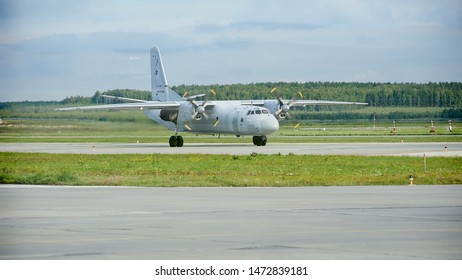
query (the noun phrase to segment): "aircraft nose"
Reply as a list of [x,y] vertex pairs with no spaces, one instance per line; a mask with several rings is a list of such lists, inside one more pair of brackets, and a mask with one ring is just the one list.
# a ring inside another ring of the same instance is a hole
[[269,116],[263,119],[260,124],[262,134],[265,135],[270,134],[278,130],[279,128],[279,123],[277,119],[272,115],[269,115]]

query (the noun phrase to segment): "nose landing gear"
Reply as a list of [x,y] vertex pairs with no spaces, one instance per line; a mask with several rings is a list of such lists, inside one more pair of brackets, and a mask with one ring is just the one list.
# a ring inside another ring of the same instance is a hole
[[253,144],[257,146],[265,146],[267,142],[267,137],[263,135],[264,136],[253,136]]

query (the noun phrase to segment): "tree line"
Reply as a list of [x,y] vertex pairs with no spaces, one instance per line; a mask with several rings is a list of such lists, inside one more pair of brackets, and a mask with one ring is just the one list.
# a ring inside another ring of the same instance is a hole
[[[263,83],[219,85],[183,85],[173,86],[172,89],[181,95],[185,94],[190,96],[205,93],[210,95],[209,99],[220,100],[228,100],[271,99],[280,96],[286,99],[296,98],[301,99],[330,100],[365,102],[374,107],[429,107],[462,108],[462,83],[458,82],[430,83],[423,84],[409,83],[367,83],[345,82],[324,82],[290,83],[279,82],[277,83]],[[149,90],[115,89],[102,92],[98,91],[92,96],[71,96],[57,102],[33,102],[25,101],[25,104],[74,104],[91,104],[112,103],[116,100],[105,99],[101,97],[102,94],[146,100],[151,100],[151,94]],[[216,96],[210,94],[210,90],[217,92]],[[8,106],[8,103],[0,103],[3,107]]]
[[[263,83],[219,85],[183,85],[173,86],[172,89],[181,95],[185,94],[190,96],[205,93],[211,95],[209,99],[220,100],[228,100],[271,99],[280,96],[286,99],[296,98],[301,99],[330,100],[365,102],[374,107],[429,107],[462,108],[462,83],[458,82],[430,83],[421,84],[411,83],[364,83],[342,82],[324,82],[290,83],[279,82],[277,83]],[[101,98],[102,94],[147,100],[151,100],[150,91],[125,89],[116,89],[103,92],[98,91],[91,97],[68,97],[61,101],[62,104],[95,104],[106,102]],[[215,92],[216,96],[211,94],[210,89]]]
[[[457,82],[433,83],[420,84],[412,83],[364,83],[342,82],[319,82],[297,83],[281,83],[274,83],[236,84],[228,85],[181,85],[171,88],[181,94],[186,92],[190,95],[204,93],[208,93],[211,88],[217,93],[216,99],[226,100],[233,99],[263,99],[276,98],[279,96],[289,99],[294,97],[300,99],[330,100],[347,101],[365,102],[374,107],[446,107],[451,108],[462,107],[462,83]],[[299,93],[304,96],[300,97]],[[275,87],[277,89],[272,92]]]
[[[419,108],[432,107],[441,109],[437,115],[429,116],[425,111],[417,112],[408,112],[401,110],[391,111],[386,117],[390,119],[421,118],[427,117],[461,119],[462,115],[462,83],[458,82],[427,83],[423,84],[409,83],[367,83],[345,82],[320,82],[292,83],[278,82],[276,83],[262,83],[219,85],[183,85],[173,86],[172,89],[181,95],[188,95],[207,94],[209,100],[230,100],[275,99],[279,96],[287,100],[292,98],[303,99],[351,101],[368,103],[368,107],[392,107]],[[48,107],[80,105],[89,105],[122,102],[114,99],[103,98],[102,95],[109,95],[144,100],[151,100],[151,92],[147,90],[121,89],[115,89],[102,92],[96,91],[93,96],[70,96],[60,101],[12,102],[0,103],[0,109],[8,109],[18,111],[34,109],[32,110],[39,112]],[[294,113],[301,119],[322,118],[339,119],[351,117],[362,119],[369,119],[372,115],[368,112],[345,112],[341,106],[308,106],[304,108],[295,108]],[[212,89],[217,95],[211,94]],[[316,114],[308,114],[313,111]]]

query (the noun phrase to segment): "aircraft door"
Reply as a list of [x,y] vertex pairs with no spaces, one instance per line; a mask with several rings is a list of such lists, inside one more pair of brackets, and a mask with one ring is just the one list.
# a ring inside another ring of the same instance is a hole
[[232,122],[232,127],[236,134],[242,135],[246,133],[246,120],[244,112],[239,108],[233,113]]

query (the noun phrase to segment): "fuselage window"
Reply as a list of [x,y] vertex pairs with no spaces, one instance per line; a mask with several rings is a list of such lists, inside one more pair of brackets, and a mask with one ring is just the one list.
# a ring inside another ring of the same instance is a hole
[[241,118],[241,122],[245,121],[244,120],[244,118]]
[[265,114],[269,114],[267,110],[262,110],[262,113]]
[[254,113],[254,111],[251,111],[252,116]]
[[259,110],[255,110],[256,115],[257,114],[261,114],[261,111]]
[[249,115],[251,113],[251,109],[250,111],[249,109],[246,115]]

